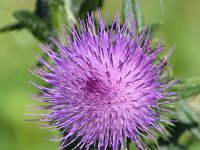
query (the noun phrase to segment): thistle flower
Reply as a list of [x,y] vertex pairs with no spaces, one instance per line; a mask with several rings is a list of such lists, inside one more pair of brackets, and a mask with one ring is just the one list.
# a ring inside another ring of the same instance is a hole
[[42,49],[46,52],[51,59],[53,63],[49,63],[39,56],[38,58],[45,67],[41,68],[36,67],[33,73],[40,78],[52,86],[46,87],[35,84],[43,93],[36,99],[49,104],[41,109],[49,109],[49,113],[43,115],[42,121],[49,121],[51,127],[57,130],[61,129],[65,133],[63,137],[57,137],[55,141],[62,141],[61,148],[66,147],[75,142],[78,144],[73,148],[85,149],[88,150],[92,145],[97,145],[98,150],[110,147],[114,150],[122,148],[127,148],[126,144],[127,140],[132,140],[140,149],[144,149],[145,145],[142,138],[153,138],[155,130],[162,133],[163,131],[159,124],[161,121],[165,121],[165,109],[161,106],[173,100],[174,92],[168,92],[168,88],[176,83],[162,80],[169,70],[166,66],[167,61],[174,49],[162,61],[158,60],[158,56],[164,49],[163,43],[159,42],[156,46],[152,48],[150,34],[147,26],[138,37],[136,31],[135,20],[128,17],[121,27],[118,14],[116,16],[111,27],[108,27],[99,13],[98,18],[100,26],[95,26],[93,15],[89,15],[86,21],[80,21],[80,28],[76,27],[72,24],[72,29],[66,28],[72,35],[72,39],[63,27],[63,31],[68,44],[66,44],[59,34],[60,43],[51,37],[52,42],[57,46],[59,52],[56,52],[47,45],[40,45]]

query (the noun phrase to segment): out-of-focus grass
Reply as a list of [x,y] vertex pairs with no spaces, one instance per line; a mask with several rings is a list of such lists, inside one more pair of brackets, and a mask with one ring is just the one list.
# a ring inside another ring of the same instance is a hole
[[[36,123],[28,122],[24,122],[26,112],[29,112],[26,105],[35,103],[37,103],[31,100],[31,93],[37,93],[37,89],[28,83],[29,80],[36,80],[36,78],[28,72],[37,61],[32,53],[41,53],[38,47],[38,41],[25,29],[23,30],[0,34],[0,114],[0,149],[5,150],[42,150],[44,149],[53,150],[57,149],[58,144],[47,140],[43,140],[43,138],[53,135],[53,133],[37,128],[40,126]],[[159,0],[143,0],[142,3],[145,19],[149,23],[163,20],[165,21],[162,29],[159,35],[165,39],[169,49],[176,41],[177,49],[171,59],[171,61],[175,67],[175,74],[179,76],[200,76],[200,71],[199,67],[200,63],[200,37],[199,39],[200,31],[200,1],[198,0],[189,1],[185,0],[164,0],[164,12],[162,13]],[[34,0],[20,0],[16,1],[10,0],[0,0],[0,27],[15,21],[11,14],[14,10],[25,9],[34,10]],[[117,10],[121,1],[109,0],[104,5],[105,7],[103,11],[104,17],[107,13],[109,19],[113,18]],[[191,149],[195,150],[200,146],[200,142],[191,140],[187,143],[191,145]]]

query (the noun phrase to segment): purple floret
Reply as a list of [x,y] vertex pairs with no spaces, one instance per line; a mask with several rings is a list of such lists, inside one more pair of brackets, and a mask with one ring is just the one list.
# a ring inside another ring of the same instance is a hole
[[106,150],[109,146],[114,150],[118,150],[121,148],[127,148],[126,144],[127,140],[131,140],[141,149],[145,149],[145,144],[143,139],[148,137],[153,138],[155,130],[162,133],[162,129],[159,124],[163,119],[165,110],[161,105],[171,102],[175,93],[167,90],[176,82],[167,82],[162,80],[169,70],[166,64],[169,57],[173,51],[163,60],[158,59],[158,55],[164,50],[163,42],[160,42],[152,48],[150,41],[150,33],[147,26],[138,37],[136,31],[135,20],[129,16],[121,27],[118,14],[115,18],[111,27],[108,27],[102,19],[100,12],[98,18],[100,25],[98,28],[95,24],[93,15],[89,16],[86,21],[80,21],[80,28],[76,27],[72,25],[72,29],[62,30],[68,43],[66,44],[59,35],[60,42],[51,37],[52,42],[56,45],[59,52],[56,52],[47,45],[40,45],[43,50],[47,53],[52,62],[48,62],[39,56],[38,58],[45,67],[41,68],[36,68],[33,72],[35,75],[42,79],[50,85],[46,87],[34,84],[44,93],[37,97],[39,100],[49,104],[41,109],[48,109],[50,113],[46,113],[41,121],[49,121],[51,127],[57,130],[61,129],[64,133],[64,137],[57,137],[55,141],[62,141],[61,148],[66,147],[75,142],[77,142],[75,149],[84,149],[89,150],[92,146],[96,145],[99,150]]

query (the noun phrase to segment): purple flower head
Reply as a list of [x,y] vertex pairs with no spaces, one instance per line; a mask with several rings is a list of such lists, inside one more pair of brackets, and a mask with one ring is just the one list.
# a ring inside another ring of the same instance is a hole
[[64,137],[57,137],[55,141],[62,141],[61,148],[66,147],[77,141],[76,148],[89,150],[91,146],[97,145],[98,150],[104,149],[105,150],[110,147],[114,150],[126,147],[127,140],[132,140],[140,149],[144,149],[145,145],[142,138],[153,138],[155,130],[162,133],[163,131],[159,123],[166,120],[163,112],[167,111],[161,106],[173,100],[174,92],[168,92],[168,88],[172,86],[175,82],[168,81],[163,79],[169,70],[166,64],[169,57],[173,51],[162,60],[158,59],[158,55],[164,50],[163,42],[160,42],[152,48],[150,41],[150,33],[147,27],[138,36],[136,32],[135,20],[128,17],[123,25],[120,25],[118,14],[112,24],[109,28],[102,19],[100,12],[98,18],[100,26],[95,25],[93,15],[89,16],[86,21],[80,21],[80,28],[73,25],[71,30],[67,28],[70,33],[70,35],[63,29],[67,44],[64,41],[59,34],[59,42],[52,37],[51,40],[58,47],[59,53],[48,46],[40,45],[42,49],[46,52],[53,63],[49,63],[39,56],[38,58],[44,66],[43,68],[37,68],[32,72],[40,78],[52,86],[47,87],[35,85],[44,93],[36,98],[39,100],[49,104],[41,109],[50,109],[49,113],[45,114],[42,121],[49,121],[52,128],[56,129],[60,129],[64,132]]

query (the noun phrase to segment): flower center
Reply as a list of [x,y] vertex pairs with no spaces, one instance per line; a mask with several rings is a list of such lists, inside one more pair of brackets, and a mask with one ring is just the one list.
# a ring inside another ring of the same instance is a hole
[[95,106],[96,108],[97,104],[99,108],[107,109],[122,106],[127,99],[124,95],[122,91],[118,88],[114,87],[109,87],[112,85],[107,86],[100,80],[92,78],[88,78],[88,79],[85,85],[82,89],[84,94],[83,93],[85,100],[86,104],[91,106]]

